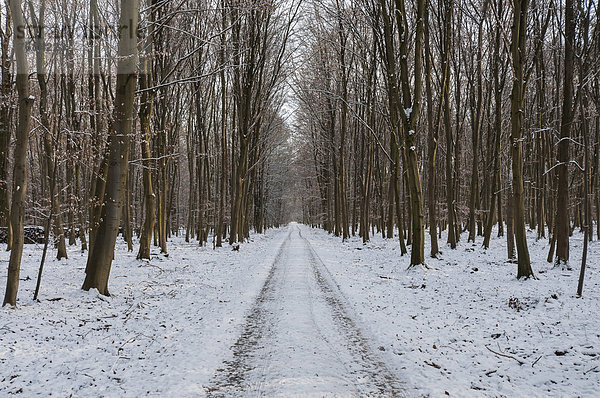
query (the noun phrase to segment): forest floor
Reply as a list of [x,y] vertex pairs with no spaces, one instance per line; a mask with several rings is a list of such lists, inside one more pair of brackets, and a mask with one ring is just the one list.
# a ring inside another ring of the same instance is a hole
[[[111,298],[79,290],[84,277],[86,255],[71,247],[68,260],[47,259],[39,302],[31,301],[42,248],[33,244],[25,247],[17,309],[0,309],[0,395],[77,397],[166,396],[182,397],[259,395],[270,396],[478,396],[491,397],[594,396],[600,389],[600,242],[591,242],[583,299],[575,297],[582,241],[580,233],[571,238],[571,270],[556,268],[545,262],[549,242],[529,236],[532,264],[537,280],[516,281],[516,264],[506,262],[505,241],[493,238],[490,251],[462,239],[456,250],[445,249],[439,259],[428,259],[428,267],[407,270],[408,256],[401,257],[397,242],[375,236],[366,246],[357,238],[341,240],[309,227],[293,224],[254,237],[235,252],[228,246],[214,250],[174,236],[170,242],[168,258],[155,252],[152,261],[138,261],[119,238],[110,281]],[[5,286],[8,255],[0,244],[0,286]]]

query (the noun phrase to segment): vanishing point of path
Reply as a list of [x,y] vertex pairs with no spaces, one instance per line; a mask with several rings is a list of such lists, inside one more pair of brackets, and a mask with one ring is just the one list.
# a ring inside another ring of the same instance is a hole
[[232,348],[232,355],[215,374],[207,390],[208,396],[303,396],[321,397],[326,396],[376,396],[393,397],[402,395],[401,383],[378,356],[350,314],[344,300],[330,274],[309,243],[303,236],[299,227],[292,224],[287,237],[282,244],[268,276],[247,317],[240,336]]

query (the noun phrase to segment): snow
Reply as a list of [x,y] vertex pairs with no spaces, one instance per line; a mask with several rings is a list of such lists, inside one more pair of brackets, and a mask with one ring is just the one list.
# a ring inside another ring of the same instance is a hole
[[355,315],[348,312],[335,285],[296,225],[292,225],[278,255],[273,268],[254,304],[240,338],[233,347],[233,360],[226,362],[225,368],[213,382],[210,389],[218,395],[240,396],[249,391],[260,396],[339,396],[391,396],[402,391],[401,383],[380,361],[376,350],[368,345],[368,341],[352,321]]
[[[600,314],[600,279],[598,275],[598,261],[600,257],[600,242],[591,242],[583,298],[575,298],[583,237],[577,233],[571,240],[572,271],[555,268],[545,261],[548,248],[547,240],[536,241],[534,232],[530,232],[528,239],[533,268],[538,280],[516,281],[516,264],[505,262],[506,254],[505,238],[493,238],[487,253],[481,246],[481,237],[475,245],[466,242],[467,235],[463,234],[456,250],[444,247],[445,235],[439,242],[443,252],[440,259],[427,258],[427,266],[408,270],[409,256],[401,257],[397,240],[384,240],[378,235],[365,245],[357,238],[351,238],[342,244],[322,231],[312,230],[310,241],[361,318],[365,328],[369,328],[376,344],[385,348],[391,362],[396,365],[419,396],[475,396],[539,397],[554,396],[596,396],[600,388],[600,336],[597,325]],[[511,356],[517,360],[492,353],[486,346],[498,353]],[[426,256],[430,238],[426,232]]]
[[404,111],[407,119],[409,119],[412,113],[412,107],[408,107],[410,108],[405,108]]
[[[106,298],[95,292],[80,291],[87,254],[69,247],[69,260],[47,259],[38,303],[31,301],[42,247],[25,245],[17,309],[0,309],[0,396],[21,392],[25,396],[201,396],[229,376],[244,373],[244,386],[267,395],[346,396],[357,391],[370,396],[369,386],[377,385],[377,374],[389,370],[409,396],[507,396],[511,397],[594,396],[600,389],[600,336],[597,325],[600,313],[599,242],[591,242],[583,298],[575,297],[583,237],[576,232],[571,241],[571,270],[556,268],[545,262],[548,240],[536,241],[533,231],[527,236],[536,280],[516,281],[516,264],[506,263],[505,239],[492,238],[489,251],[481,248],[481,237],[474,246],[464,234],[455,251],[443,246],[440,259],[427,259],[427,266],[407,270],[409,256],[401,256],[396,239],[383,240],[378,234],[365,246],[357,236],[344,242],[320,230],[294,225],[255,236],[234,252],[229,245],[215,250],[175,237],[169,243],[169,258],[154,253],[151,262],[136,260],[119,237],[109,288],[113,296]],[[9,255],[0,244],[0,264],[8,264]],[[6,285],[6,272],[0,273],[0,286]]]
[[[229,352],[248,309],[267,275],[275,254],[271,248],[278,245],[283,236],[282,231],[270,231],[265,235],[255,235],[253,243],[243,244],[239,252],[233,252],[228,245],[215,251],[210,248],[200,248],[196,242],[186,243],[178,237],[169,246],[169,258],[164,258],[153,250],[151,263],[135,260],[136,253],[127,253],[125,243],[119,238],[109,286],[112,296],[108,298],[101,296],[95,291],[81,291],[87,255],[69,247],[69,260],[57,261],[48,256],[41,287],[40,304],[31,301],[42,247],[26,244],[23,259],[17,309],[0,308],[0,396],[20,392],[27,396],[170,396],[187,397],[202,394],[206,385]],[[8,264],[9,254],[0,246],[0,263]],[[0,281],[3,290],[6,283],[6,274],[3,270]]]

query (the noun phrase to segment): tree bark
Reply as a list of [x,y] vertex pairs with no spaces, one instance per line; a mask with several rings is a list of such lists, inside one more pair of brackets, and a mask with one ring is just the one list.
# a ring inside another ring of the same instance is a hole
[[426,2],[425,18],[424,37],[425,63],[426,63],[425,72],[426,86],[427,108],[427,118],[429,131],[428,138],[428,167],[427,171],[428,179],[428,210],[429,222],[430,248],[430,257],[437,258],[439,251],[439,247],[437,235],[437,229],[438,225],[437,214],[436,184],[437,178],[437,155],[439,135],[439,129],[434,124],[433,111],[434,107],[431,83],[431,65],[432,57],[430,48],[431,44],[430,33],[429,6],[429,2]]
[[444,0],[444,26],[443,65],[443,91],[442,95],[443,107],[443,115],[446,143],[446,194],[447,216],[448,229],[447,234],[447,241],[451,249],[456,249],[456,243],[457,241],[455,223],[455,212],[454,208],[455,200],[455,194],[454,189],[455,183],[453,167],[457,167],[453,160],[454,156],[454,141],[452,131],[450,105],[450,60],[452,48],[452,33],[453,11],[454,7],[453,0]]
[[8,0],[13,20],[13,26],[15,33],[13,37],[14,49],[17,66],[18,119],[14,157],[12,202],[10,218],[13,234],[12,248],[9,261],[7,284],[3,305],[16,306],[20,269],[24,240],[23,226],[27,185],[27,154],[33,99],[29,94],[28,65],[25,48],[25,23],[20,0]]
[[479,189],[479,142],[481,134],[481,129],[483,117],[483,24],[487,14],[488,5],[488,1],[484,1],[481,19],[478,28],[477,55],[477,88],[475,118],[473,122],[472,133],[473,154],[472,163],[472,170],[469,205],[469,217],[468,226],[469,234],[468,241],[475,242],[476,232],[476,213],[479,209],[480,204]]
[[387,75],[388,99],[392,119],[393,139],[397,136],[398,141],[396,147],[399,154],[401,140],[406,150],[406,169],[411,213],[411,241],[412,245],[411,256],[411,265],[424,264],[424,227],[423,198],[416,146],[416,125],[421,106],[423,46],[425,7],[425,0],[419,0],[417,4],[415,44],[414,89],[408,71],[408,44],[403,39],[408,29],[407,16],[403,0],[395,0],[394,14],[400,40],[399,54],[401,54],[399,66],[401,88],[398,86],[394,44],[390,17],[385,0],[380,0],[384,30],[385,47],[383,52]]
[[[227,126],[227,97],[227,83],[225,75],[225,69],[222,68],[219,75],[221,87],[221,149],[220,185],[219,193],[218,218],[216,232],[216,247],[222,247],[222,241],[224,234],[225,227],[224,223],[225,209],[226,184],[227,176]],[[221,26],[222,31],[220,39],[219,59],[221,64],[225,64],[225,54],[226,36],[225,38],[226,25],[225,0],[221,0],[222,11]]]
[[555,230],[556,240],[556,264],[567,264],[569,260],[569,236],[570,232],[569,219],[569,149],[571,125],[573,121],[573,84],[574,62],[574,48],[575,27],[574,4],[574,0],[566,0],[565,13],[565,46],[564,69],[563,92],[563,101],[560,138],[558,145],[557,172],[558,178],[556,208],[556,226]]
[[137,26],[139,11],[139,0],[121,0],[120,32],[118,56],[116,94],[114,104],[114,117],[113,128],[109,140],[110,151],[106,189],[104,196],[101,219],[94,243],[94,247],[89,256],[86,268],[86,276],[82,289],[86,290],[97,288],[100,294],[109,296],[108,282],[118,230],[128,171],[129,144],[132,127],[134,107],[134,97],[136,85],[137,41]]
[[7,227],[7,250],[11,250],[12,230],[10,221],[9,182],[9,163],[11,131],[11,104],[12,78],[11,69],[12,57],[9,51],[9,44],[12,33],[10,8],[6,8],[5,30],[0,32],[2,36],[2,47],[0,50],[0,69],[1,73],[0,88],[0,227]]
[[529,0],[513,0],[514,6],[514,13],[511,40],[511,48],[513,67],[513,85],[511,97],[511,132],[513,203],[513,223],[518,259],[518,266],[517,279],[534,277],[531,267],[526,235],[523,181],[523,123],[526,88],[525,75],[526,49],[526,35]]
[[[502,95],[505,79],[499,76],[504,75],[501,71],[502,58],[500,53],[501,43],[500,19],[498,22],[495,38],[492,69],[495,107],[494,110],[494,123],[493,128],[494,134],[493,141],[491,177],[490,200],[484,233],[483,248],[489,248],[492,230],[497,211],[498,215],[499,237],[500,235],[500,228],[503,224],[501,212],[502,212],[501,199],[500,193],[501,189],[500,152],[502,141]],[[499,0],[495,11],[501,16],[503,13],[503,1]]]
[[[138,78],[138,82],[139,88],[142,92],[140,99],[140,105],[138,113],[140,122],[141,136],[141,152],[143,163],[142,176],[143,174],[144,205],[145,211],[144,220],[140,237],[140,247],[137,255],[137,259],[150,259],[150,249],[156,220],[155,205],[155,196],[152,181],[152,165],[150,144],[151,142],[151,127],[150,123],[152,115],[154,96],[154,91],[149,89],[153,86],[152,79],[152,57],[150,53],[145,53],[141,62],[141,73]],[[148,36],[147,36],[149,51],[151,53],[153,47],[154,29],[153,25],[149,25]],[[157,0],[148,0],[149,6],[154,6]],[[152,10],[149,20],[154,21],[154,12],[157,10]]]

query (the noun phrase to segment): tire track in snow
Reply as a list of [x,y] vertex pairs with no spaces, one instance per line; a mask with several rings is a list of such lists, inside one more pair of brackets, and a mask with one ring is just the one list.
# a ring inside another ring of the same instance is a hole
[[233,358],[224,362],[224,367],[218,369],[213,379],[213,384],[206,389],[209,396],[223,396],[241,391],[241,387],[245,379],[245,375],[256,366],[249,361],[258,347],[267,328],[266,322],[268,318],[266,312],[267,310],[263,304],[272,293],[274,276],[278,262],[280,261],[285,252],[284,250],[289,243],[292,233],[291,229],[287,236],[281,244],[268,275],[246,319],[241,335],[231,348],[233,354]]
[[323,391],[310,389],[325,388],[325,395],[383,396],[390,397],[402,395],[402,384],[379,357],[351,315],[350,308],[331,275],[306,238],[301,235],[300,227],[292,228],[280,247],[268,276],[248,315],[240,336],[231,348],[232,359],[225,361],[222,368],[217,370],[210,385],[206,390],[208,395],[217,397],[249,394],[253,396],[270,395],[324,395]]
[[403,391],[402,384],[394,374],[378,356],[372,349],[370,343],[352,317],[348,313],[349,304],[343,295],[340,291],[331,274],[310,243],[302,234],[298,228],[299,236],[302,238],[310,252],[313,269],[318,285],[325,294],[325,299],[330,306],[334,314],[334,321],[339,324],[340,330],[345,336],[349,343],[345,348],[353,353],[356,358],[362,358],[363,370],[367,375],[372,385],[376,387],[378,395],[385,396],[401,396]]

